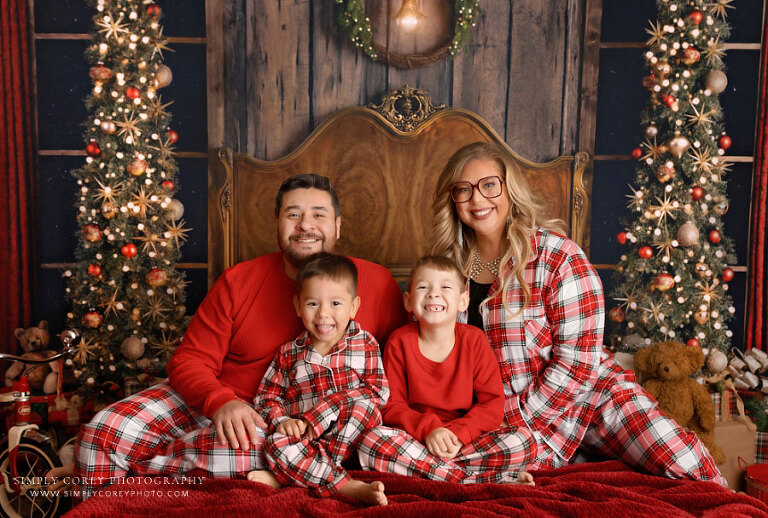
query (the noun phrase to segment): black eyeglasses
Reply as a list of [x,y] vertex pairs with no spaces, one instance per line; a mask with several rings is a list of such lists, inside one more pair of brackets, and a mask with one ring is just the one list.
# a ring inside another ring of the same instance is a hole
[[456,203],[464,203],[470,201],[473,195],[474,189],[477,189],[482,196],[488,199],[494,198],[500,196],[502,192],[502,180],[497,176],[490,176],[480,179],[475,185],[467,181],[462,181],[454,183],[450,186],[450,193],[452,200]]

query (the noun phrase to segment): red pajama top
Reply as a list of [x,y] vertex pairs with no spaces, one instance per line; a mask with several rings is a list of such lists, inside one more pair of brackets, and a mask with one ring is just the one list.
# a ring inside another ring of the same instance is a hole
[[[303,329],[294,307],[295,281],[287,276],[282,254],[278,252],[240,263],[226,270],[216,282],[197,310],[174,356],[167,366],[170,383],[188,404],[209,418],[224,404],[236,398],[251,403],[264,374],[280,346],[296,337]],[[358,270],[358,294],[362,301],[355,320],[382,343],[392,331],[406,321],[401,292],[388,270],[380,265],[356,258],[351,258]]]
[[498,429],[503,422],[504,396],[502,380],[496,359],[484,333],[476,327],[459,323],[455,324],[455,345],[448,358],[442,362],[435,362],[425,357],[420,351],[418,341],[418,323],[413,322],[393,332],[385,348],[384,357],[384,367],[390,386],[390,399],[382,411],[384,424],[403,429],[423,443],[428,434],[436,428],[444,427],[452,431],[464,444],[468,444],[483,433]]

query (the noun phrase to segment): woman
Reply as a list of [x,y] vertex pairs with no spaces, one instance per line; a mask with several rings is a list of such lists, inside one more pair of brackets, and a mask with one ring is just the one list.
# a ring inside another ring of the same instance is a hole
[[562,222],[542,220],[532,193],[520,171],[500,144],[474,143],[459,150],[452,156],[438,181],[433,208],[433,227],[429,253],[448,256],[458,262],[470,279],[470,303],[467,320],[485,331],[495,352],[504,381],[506,421],[512,426],[527,426],[537,439],[539,454],[529,469],[562,466],[573,462],[578,448],[621,460],[637,469],[674,478],[690,478],[727,484],[710,455],[698,438],[661,414],[656,404],[635,381],[632,373],[623,371],[603,348],[604,303],[600,279],[581,249],[561,232]]

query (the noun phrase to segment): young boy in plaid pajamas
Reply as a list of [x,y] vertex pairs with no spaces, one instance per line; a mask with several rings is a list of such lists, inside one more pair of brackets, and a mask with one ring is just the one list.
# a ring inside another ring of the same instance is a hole
[[475,327],[456,322],[458,314],[466,310],[469,300],[465,277],[452,260],[441,256],[425,256],[416,263],[410,276],[408,290],[404,296],[405,307],[418,320],[395,331],[386,344],[384,362],[391,389],[390,400],[383,410],[384,423],[393,427],[377,427],[366,434],[359,445],[360,464],[371,469],[461,483],[518,482],[533,485],[532,475],[520,469],[536,457],[536,441],[526,428],[501,428],[504,415],[504,392],[498,365],[485,335]]
[[270,434],[266,439],[263,450],[269,470],[251,471],[247,479],[277,487],[286,484],[314,488],[321,497],[340,492],[369,505],[387,505],[383,483],[378,481],[367,483],[351,478],[340,464],[350,456],[363,433],[382,423],[378,407],[386,402],[389,391],[382,364],[377,340],[352,320],[361,304],[357,292],[357,271],[353,263],[345,257],[327,253],[320,253],[310,258],[297,273],[297,294],[293,302],[306,330],[294,340],[283,345],[266,372],[253,404],[268,424]]

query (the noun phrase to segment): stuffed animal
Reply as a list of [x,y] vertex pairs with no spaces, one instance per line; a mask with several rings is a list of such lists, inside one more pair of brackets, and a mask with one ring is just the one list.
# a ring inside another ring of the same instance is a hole
[[[14,333],[19,342],[23,352],[22,357],[32,359],[43,359],[53,356],[55,352],[47,349],[50,339],[47,321],[40,321],[38,325],[26,329],[22,328],[15,329]],[[35,390],[41,390],[46,393],[55,393],[58,384],[59,368],[58,362],[54,361],[47,364],[40,364],[28,374],[30,387]],[[28,366],[18,363],[13,363],[5,373],[5,386],[12,386],[13,382]]]
[[652,346],[638,350],[635,356],[635,367],[644,374],[643,386],[658,402],[661,410],[681,426],[694,432],[708,449],[714,460],[719,464],[725,460],[725,455],[722,449],[714,443],[715,414],[713,401],[705,388],[690,377],[704,365],[704,354],[698,346],[687,346],[678,342],[670,341],[657,343]]

